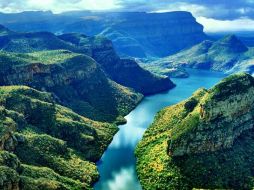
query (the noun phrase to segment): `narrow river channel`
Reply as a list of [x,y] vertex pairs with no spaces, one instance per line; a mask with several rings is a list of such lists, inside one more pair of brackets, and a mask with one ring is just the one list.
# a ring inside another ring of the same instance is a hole
[[175,104],[191,96],[193,92],[202,87],[209,88],[226,76],[222,74],[214,72],[198,70],[188,70],[190,77],[186,79],[173,79],[173,81],[177,86],[177,87],[167,92],[146,97],[144,99],[132,112],[125,117],[127,120],[127,124],[119,126],[120,130],[115,136],[108,148],[103,155],[101,159],[97,164],[101,178],[94,186],[95,190],[140,190],[142,189],[138,180],[135,168],[135,164],[136,160],[134,155],[134,151],[137,144],[141,139],[144,132],[153,121],[155,114],[164,107]]

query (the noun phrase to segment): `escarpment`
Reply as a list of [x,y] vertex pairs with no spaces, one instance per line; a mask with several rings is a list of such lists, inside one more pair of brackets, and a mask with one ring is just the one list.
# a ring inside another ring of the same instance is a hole
[[77,47],[81,51],[95,59],[101,66],[109,78],[118,83],[125,86],[132,88],[137,91],[145,95],[152,94],[163,91],[171,89],[175,86],[171,80],[167,77],[163,77],[157,76],[139,66],[135,60],[129,59],[122,59],[117,55],[115,50],[111,41],[102,36],[88,37],[84,35],[72,33],[73,34],[66,34],[59,36],[59,38],[66,41],[71,43]]
[[196,188],[201,189],[205,188],[210,189],[252,189],[254,185],[253,182],[253,159],[254,153],[253,149],[254,143],[253,129],[254,123],[254,79],[251,75],[245,74],[236,74],[226,78],[209,90],[201,89],[194,93],[192,97],[178,104],[166,108],[158,113],[154,122],[150,128],[146,131],[142,140],[137,147],[136,151],[138,176],[144,189],[189,189]]
[[[191,114],[190,118],[197,119],[199,123],[194,123],[193,126],[182,126],[185,128],[186,132],[172,130],[172,136],[169,142],[169,151],[174,156],[182,156],[186,154],[203,153],[201,152],[217,151],[223,149],[231,148],[233,144],[242,133],[253,128],[254,120],[254,110],[253,106],[254,100],[254,81],[252,77],[248,75],[237,76],[237,79],[231,78],[227,79],[208,91],[206,93],[203,98],[201,98],[194,109],[195,110],[187,114]],[[195,118],[196,113],[199,117]]]
[[60,50],[66,50],[91,57],[101,66],[101,70],[103,70],[108,78],[121,85],[129,87],[144,95],[151,94],[171,89],[175,86],[168,77],[159,77],[140,67],[134,60],[120,59],[115,50],[111,41],[101,35],[90,37],[82,34],[74,33],[57,36],[52,33],[46,32],[24,33],[17,33],[13,32],[0,36],[0,49],[4,51],[18,53],[31,53],[39,51]]
[[85,55],[77,54],[64,50],[56,50],[54,51],[43,51],[27,54],[17,54],[4,52],[0,53],[0,73],[1,85],[26,85],[43,91],[47,91],[53,93],[58,103],[71,108],[80,114],[95,120],[108,121],[114,122],[134,108],[141,99],[142,96],[129,89],[119,85],[106,77],[104,73],[93,59]]

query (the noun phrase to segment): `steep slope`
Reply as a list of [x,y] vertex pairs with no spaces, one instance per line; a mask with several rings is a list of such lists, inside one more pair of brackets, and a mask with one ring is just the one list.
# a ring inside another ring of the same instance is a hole
[[203,26],[196,22],[196,19],[188,12],[181,11],[164,13],[127,12],[104,12],[75,11],[61,14],[55,14],[48,12],[35,12],[26,12],[18,14],[4,14],[0,15],[0,23],[5,25],[16,31],[28,32],[33,31],[48,31],[56,33],[66,33],[73,32],[84,33],[92,36],[101,34],[112,40],[118,54],[137,57],[156,56],[166,56],[170,54],[173,54],[181,50],[199,43],[207,38],[203,31]]
[[206,69],[210,70],[226,72],[231,73],[238,71],[243,71],[251,73],[253,72],[253,67],[251,63],[254,57],[253,48],[249,48],[244,45],[237,37],[233,35],[229,35],[219,40],[214,42],[210,41],[205,41],[191,48],[176,54],[151,63],[150,67],[154,67],[159,66],[162,72],[164,68],[171,67],[187,67],[201,69]]
[[56,50],[54,51],[43,51],[25,54],[19,54],[4,52],[0,52],[0,85],[26,85],[37,89],[50,92],[54,94],[55,98],[59,104],[69,107],[80,114],[95,120],[115,122],[114,121],[123,121],[122,117],[130,111],[138,104],[142,97],[141,95],[136,93],[125,87],[121,86],[114,82],[108,79],[98,66],[96,62],[91,58],[87,56],[70,52],[65,50]]
[[7,86],[5,87],[0,87],[0,100],[1,104],[0,111],[0,123],[1,127],[0,136],[0,189],[6,190],[29,189],[45,189],[52,190],[61,189],[66,190],[77,189],[90,189],[91,185],[98,179],[98,173],[95,164],[91,162],[98,160],[111,140],[117,130],[117,126],[106,123],[96,122],[81,116],[69,109],[56,104],[52,95],[44,92],[41,92],[25,86]]
[[194,93],[192,97],[178,104],[166,108],[158,113],[153,124],[145,133],[142,140],[137,147],[136,151],[138,176],[144,189],[190,189],[194,188],[203,189],[252,189],[254,185],[253,180],[253,158],[254,154],[253,147],[254,143],[253,139],[254,109],[253,105],[254,101],[254,78],[247,74],[236,74],[228,77],[209,90],[201,89]]
[[158,92],[167,90],[174,87],[174,85],[168,77],[160,77],[152,74],[146,70],[142,69],[134,60],[126,59],[120,59],[114,50],[113,45],[111,41],[101,36],[97,36],[89,38],[83,35],[73,33],[71,34],[65,34],[58,37],[70,43],[71,43],[81,49],[96,60],[102,67],[103,69],[110,78],[118,83],[128,87],[130,87],[141,93],[146,95],[151,94]]
[[29,53],[37,51],[50,50],[58,50],[63,49],[78,53],[84,54],[89,56],[93,58],[100,64],[107,75],[110,78],[114,81],[122,85],[132,88],[137,91],[144,94],[151,94],[170,89],[175,85],[166,77],[158,77],[143,69],[134,61],[128,60],[121,60],[114,50],[113,46],[111,41],[101,36],[89,37],[79,34],[65,34],[58,37],[51,33],[45,32],[38,32],[36,33],[17,33],[10,35],[0,36],[0,49],[11,52],[25,53]]

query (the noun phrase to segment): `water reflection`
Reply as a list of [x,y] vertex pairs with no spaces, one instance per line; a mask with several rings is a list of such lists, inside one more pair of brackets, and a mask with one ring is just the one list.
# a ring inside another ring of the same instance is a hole
[[201,87],[209,88],[225,76],[220,73],[196,70],[189,70],[191,77],[187,79],[176,79],[173,81],[177,84],[176,88],[168,92],[151,96],[145,98],[138,107],[125,117],[128,121],[127,124],[120,126],[120,130],[115,136],[107,151],[103,154],[102,158],[97,164],[101,177],[99,181],[95,186],[95,190],[142,190],[136,174],[135,165],[136,160],[134,154],[135,147],[142,137],[145,130],[152,122],[156,113],[164,107],[174,104],[189,97],[196,90]]

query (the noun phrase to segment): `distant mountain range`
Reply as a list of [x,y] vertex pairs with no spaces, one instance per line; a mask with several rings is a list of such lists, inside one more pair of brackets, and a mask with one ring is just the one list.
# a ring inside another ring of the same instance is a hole
[[59,14],[54,14],[50,12],[27,12],[11,14],[0,13],[0,24],[5,25],[11,29],[17,31],[25,32],[36,31],[48,31],[59,34],[69,32],[76,32],[88,35],[96,35],[100,34],[105,36],[112,41],[118,53],[122,56],[145,57],[149,56],[161,57],[176,53],[181,50],[194,45],[208,38],[203,31],[203,26],[196,22],[195,18],[188,12],[151,13],[139,12],[92,12],[88,11],[70,12]]
[[182,51],[174,55],[159,59],[148,64],[145,67],[151,70],[157,69],[157,73],[161,73],[165,72],[164,70],[175,67],[202,69],[217,71],[228,73],[232,73],[242,71],[247,72],[251,74],[254,72],[254,48],[248,47],[240,40],[234,35],[229,35],[217,41],[206,40],[188,49]]

